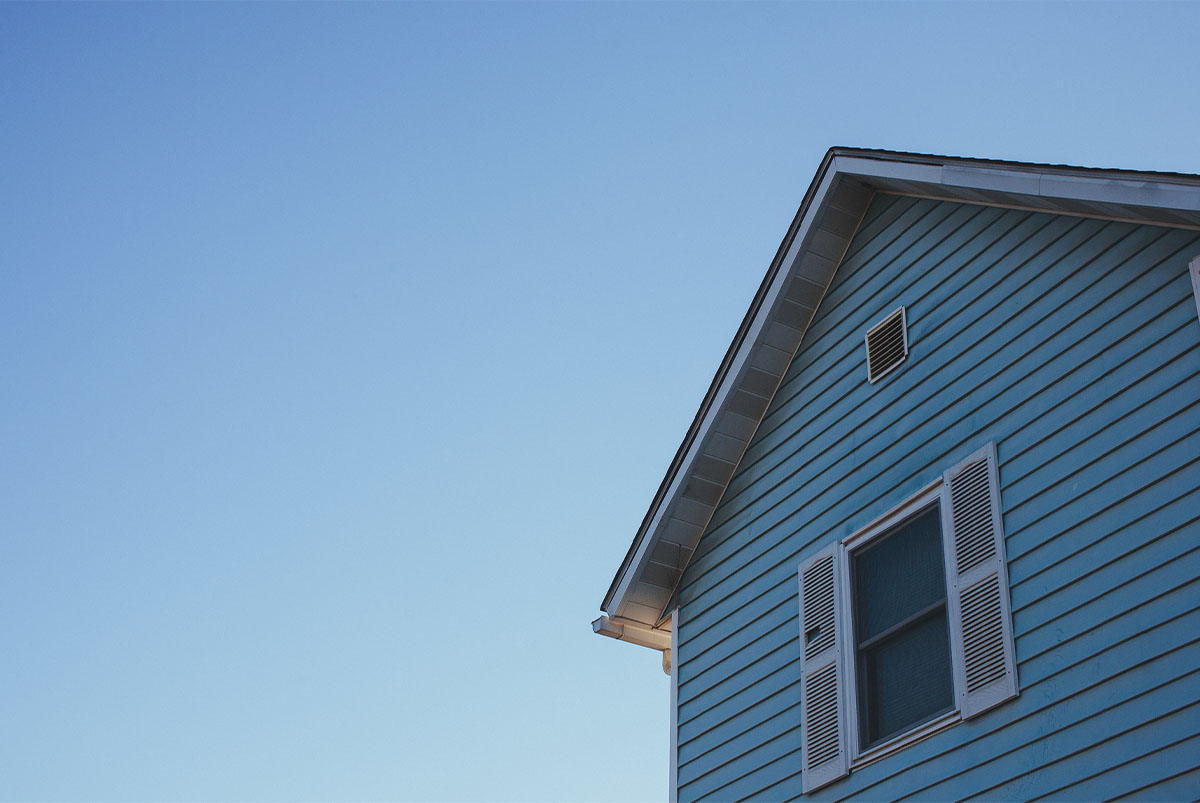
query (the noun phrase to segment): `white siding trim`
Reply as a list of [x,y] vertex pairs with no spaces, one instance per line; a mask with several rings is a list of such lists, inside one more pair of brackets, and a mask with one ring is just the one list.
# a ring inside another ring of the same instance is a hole
[[675,608],[671,614],[670,679],[670,724],[669,771],[669,803],[677,803],[678,799],[678,678],[679,608]]

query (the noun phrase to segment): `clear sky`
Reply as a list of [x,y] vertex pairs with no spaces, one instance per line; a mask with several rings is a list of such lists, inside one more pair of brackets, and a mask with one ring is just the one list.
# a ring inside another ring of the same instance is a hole
[[827,147],[845,145],[1034,161],[1200,173],[1200,3],[1118,5],[530,4],[0,4],[0,799],[23,800],[646,800],[666,797],[669,689],[656,652],[593,636],[588,625]]

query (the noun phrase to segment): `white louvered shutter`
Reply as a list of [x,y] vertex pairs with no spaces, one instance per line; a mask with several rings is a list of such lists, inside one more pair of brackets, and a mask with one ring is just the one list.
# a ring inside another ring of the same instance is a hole
[[966,720],[1015,696],[1018,692],[1008,579],[1005,558],[996,452],[995,443],[990,443],[943,474],[946,487],[943,509],[951,641],[954,655],[955,684],[962,716]]
[[802,788],[806,794],[848,774],[847,741],[845,717],[842,617],[840,611],[840,544],[834,543],[801,565],[799,573],[801,650],[801,708]]

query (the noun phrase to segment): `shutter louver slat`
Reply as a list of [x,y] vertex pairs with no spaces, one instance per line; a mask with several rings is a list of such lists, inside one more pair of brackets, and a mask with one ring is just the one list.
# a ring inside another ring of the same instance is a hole
[[958,657],[955,668],[957,693],[963,718],[967,719],[1017,695],[1017,676],[1002,528],[998,471],[994,444],[990,444],[945,473],[944,479],[949,491],[945,517],[947,565],[954,565],[948,584],[948,602],[952,648]]
[[843,683],[842,628],[838,607],[839,595],[839,544],[832,544],[802,565],[799,572],[800,592],[800,635],[803,652],[801,671],[801,762],[803,791],[807,793],[848,774]]

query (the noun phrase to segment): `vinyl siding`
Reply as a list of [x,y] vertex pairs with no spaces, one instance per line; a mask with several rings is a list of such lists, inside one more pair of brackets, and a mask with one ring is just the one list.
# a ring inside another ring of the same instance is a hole
[[[1021,695],[1015,700],[861,769],[810,796],[816,799],[1068,798],[1196,796],[1196,739],[1200,729],[1200,426],[1200,329],[1186,263],[1200,251],[1197,232],[885,195],[874,199],[769,409],[683,576],[679,591],[678,752],[680,800],[786,799],[800,796],[798,564],[822,547],[863,527],[989,439],[997,444]],[[867,384],[863,333],[901,303],[907,308],[911,354],[901,367],[875,385]]]

